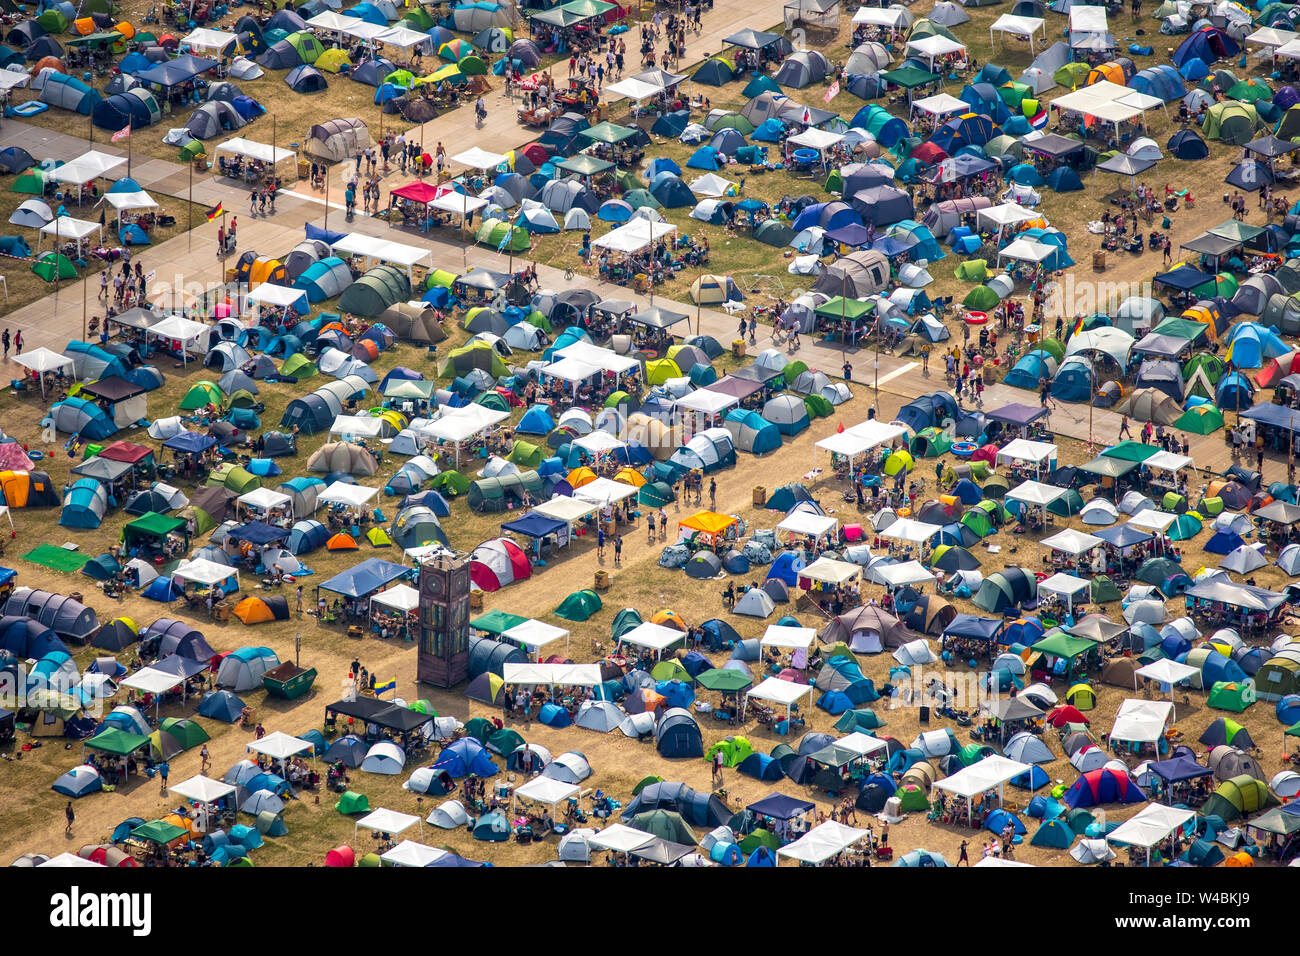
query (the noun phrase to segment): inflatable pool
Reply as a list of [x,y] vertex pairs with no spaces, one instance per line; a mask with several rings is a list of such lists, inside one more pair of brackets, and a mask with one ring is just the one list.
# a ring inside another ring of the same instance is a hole
[[951,450],[954,454],[960,457],[970,457],[979,447],[976,443],[967,441],[961,441],[953,444]]
[[965,320],[968,324],[975,325],[979,325],[987,323],[988,317],[986,313],[977,311],[971,311],[966,314]]
[[49,104],[34,99],[6,109],[6,115],[27,117],[37,115],[44,112],[49,109]]

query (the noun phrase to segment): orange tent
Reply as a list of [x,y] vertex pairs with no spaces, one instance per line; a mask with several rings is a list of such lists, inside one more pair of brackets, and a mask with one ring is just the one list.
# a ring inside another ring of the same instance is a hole
[[1181,318],[1187,319],[1198,322],[1206,326],[1206,335],[1211,342],[1219,341],[1218,326],[1220,318],[1217,310],[1212,310],[1204,306],[1198,305],[1189,308],[1182,313]]
[[27,506],[32,480],[28,472],[18,471],[2,471],[0,475],[0,490],[3,494],[5,502],[10,508],[19,508]]
[[336,321],[337,322],[331,322],[321,327],[318,334],[322,334],[331,331],[336,331],[345,335],[347,334],[347,330],[341,323]]
[[736,518],[708,511],[701,511],[679,522],[678,526],[716,536],[722,534],[736,522]]
[[1091,70],[1086,81],[1086,85],[1091,85],[1104,79],[1121,86],[1127,85],[1127,79],[1123,68],[1118,62],[1110,61],[1098,65]]
[[249,285],[254,286],[267,282],[283,282],[286,277],[284,266],[279,260],[269,257],[258,257],[252,264],[249,275]]
[[651,619],[651,623],[674,628],[684,632],[688,630],[686,624],[675,611],[664,609],[655,613]]
[[328,551],[349,550],[358,549],[359,546],[356,540],[346,533],[340,532],[334,535],[327,541],[326,546]]
[[74,20],[73,26],[78,34],[82,36],[87,36],[95,32],[96,28],[93,17],[85,17]]
[[1225,862],[1225,866],[1230,867],[1252,867],[1255,865],[1254,858],[1245,852],[1240,852],[1227,858]]
[[566,480],[573,489],[579,488],[586,484],[596,480],[597,476],[591,469],[585,466],[581,466],[571,471],[568,475]]
[[379,349],[376,343],[369,339],[365,339],[356,343],[353,348],[353,357],[366,361],[372,361],[378,358],[379,354]]
[[614,476],[613,480],[639,488],[646,484],[646,480],[641,474],[631,467],[624,467]]
[[[249,596],[243,599],[233,608],[233,614],[246,625],[252,625],[280,620],[287,620],[289,615],[286,599],[282,596],[258,597]],[[356,547],[355,541],[352,546]]]
[[62,61],[56,57],[52,56],[47,56],[38,61],[32,69],[32,75],[38,78],[41,71],[46,68],[52,68],[61,73],[66,73],[66,68]]
[[124,21],[114,25],[112,29],[119,33],[124,39],[129,40],[135,36],[136,31],[133,25]]

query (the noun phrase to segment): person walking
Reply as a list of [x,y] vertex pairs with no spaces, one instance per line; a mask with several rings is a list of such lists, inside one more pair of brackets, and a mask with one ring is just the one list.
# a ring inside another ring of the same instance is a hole
[[614,555],[614,567],[621,567],[622,538],[620,534],[615,534],[613,543]]
[[201,772],[205,772],[210,769],[211,763],[210,753],[205,742],[200,750]]
[[648,512],[646,516],[647,536],[647,543],[653,545],[655,541],[655,516],[654,512]]
[[931,350],[929,344],[924,344],[921,349],[921,354],[923,375],[929,376],[929,362]]
[[11,338],[9,329],[6,327],[0,337],[0,343],[3,347],[3,357],[7,362],[11,345]]
[[709,487],[710,505],[710,510],[716,510],[716,496],[717,486],[716,479],[711,479]]
[[712,777],[712,786],[716,789],[721,787],[724,783],[723,770],[723,756],[720,747],[712,759],[711,765]]
[[17,329],[13,339],[13,343],[16,355],[21,355],[23,350],[23,335],[21,329]]
[[1132,435],[1130,430],[1128,416],[1122,414],[1118,434],[1119,437],[1127,437],[1131,439]]
[[604,561],[604,551],[606,535],[603,525],[598,528],[597,537],[598,560]]
[[852,382],[852,375],[853,367],[846,358],[843,364],[842,371],[843,369],[843,376],[846,382]]
[[75,814],[73,808],[72,802],[68,801],[65,807],[65,818],[66,822],[65,829],[65,836],[72,836],[73,826],[75,822]]
[[109,285],[109,275],[107,270],[102,270],[100,277],[100,290],[98,298],[101,301],[107,302]]
[[169,772],[169,765],[165,760],[156,765],[160,779],[160,794],[165,795],[167,792],[167,783]]
[[959,852],[959,858],[957,864],[958,868],[964,863],[967,867],[971,866],[968,855],[968,845],[967,841],[963,840],[960,845]]
[[298,617],[303,617],[303,589],[301,585],[298,585],[295,592],[296,612]]

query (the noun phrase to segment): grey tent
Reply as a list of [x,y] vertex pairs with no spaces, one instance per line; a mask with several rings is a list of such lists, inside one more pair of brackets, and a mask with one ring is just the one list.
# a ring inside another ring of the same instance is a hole
[[286,277],[290,281],[294,280],[305,271],[308,266],[331,255],[330,245],[319,239],[309,239],[297,244],[283,261]]
[[340,162],[353,157],[359,151],[370,145],[370,137],[367,126],[363,120],[356,117],[331,120],[325,123],[311,126],[303,149],[309,156],[332,163]]
[[185,129],[197,139],[204,140],[220,136],[223,132],[241,129],[247,123],[230,102],[219,100],[206,102],[196,109],[187,122]]
[[84,640],[99,626],[95,611],[69,596],[24,587],[16,589],[5,604],[3,614],[30,617],[63,637]]
[[860,250],[837,260],[825,269],[813,285],[813,291],[832,296],[844,295],[849,298],[862,298],[884,290],[888,286],[890,271],[888,259],[881,252],[874,250]]
[[338,310],[365,318],[376,318],[389,308],[410,298],[411,292],[410,278],[395,266],[385,264],[372,269],[345,290],[338,301]]
[[303,64],[291,70],[285,77],[285,81],[295,93],[306,94],[325,91],[327,87],[327,82],[323,74],[313,66]]
[[1262,273],[1249,277],[1241,283],[1231,301],[1232,305],[1244,314],[1259,316],[1263,313],[1271,296],[1284,293],[1283,287],[1277,278],[1270,273]]
[[888,69],[892,61],[892,56],[884,45],[876,42],[867,42],[855,47],[845,64],[845,72],[851,75],[867,75]]
[[798,51],[787,58],[773,78],[783,88],[802,89],[814,83],[821,82],[830,72],[829,64],[824,54],[815,51]]

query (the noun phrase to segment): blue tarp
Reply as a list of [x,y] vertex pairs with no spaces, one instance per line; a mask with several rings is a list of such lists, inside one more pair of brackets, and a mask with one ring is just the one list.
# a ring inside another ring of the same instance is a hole
[[518,533],[533,538],[542,538],[567,529],[567,522],[550,518],[535,512],[529,512],[523,516],[501,525],[501,531],[506,532]]
[[176,451],[193,454],[201,453],[217,444],[216,439],[209,435],[205,435],[194,432],[183,432],[168,439],[163,443],[163,447]]
[[286,529],[275,527],[261,521],[254,521],[230,531],[228,536],[235,541],[246,541],[254,545],[263,546],[288,538],[290,531]]
[[809,801],[777,793],[773,793],[747,806],[747,810],[759,816],[765,816],[777,820],[788,820],[815,809],[815,804]]
[[372,557],[350,569],[335,576],[319,585],[318,589],[332,592],[351,598],[358,598],[371,593],[409,574],[412,569],[389,561]]

